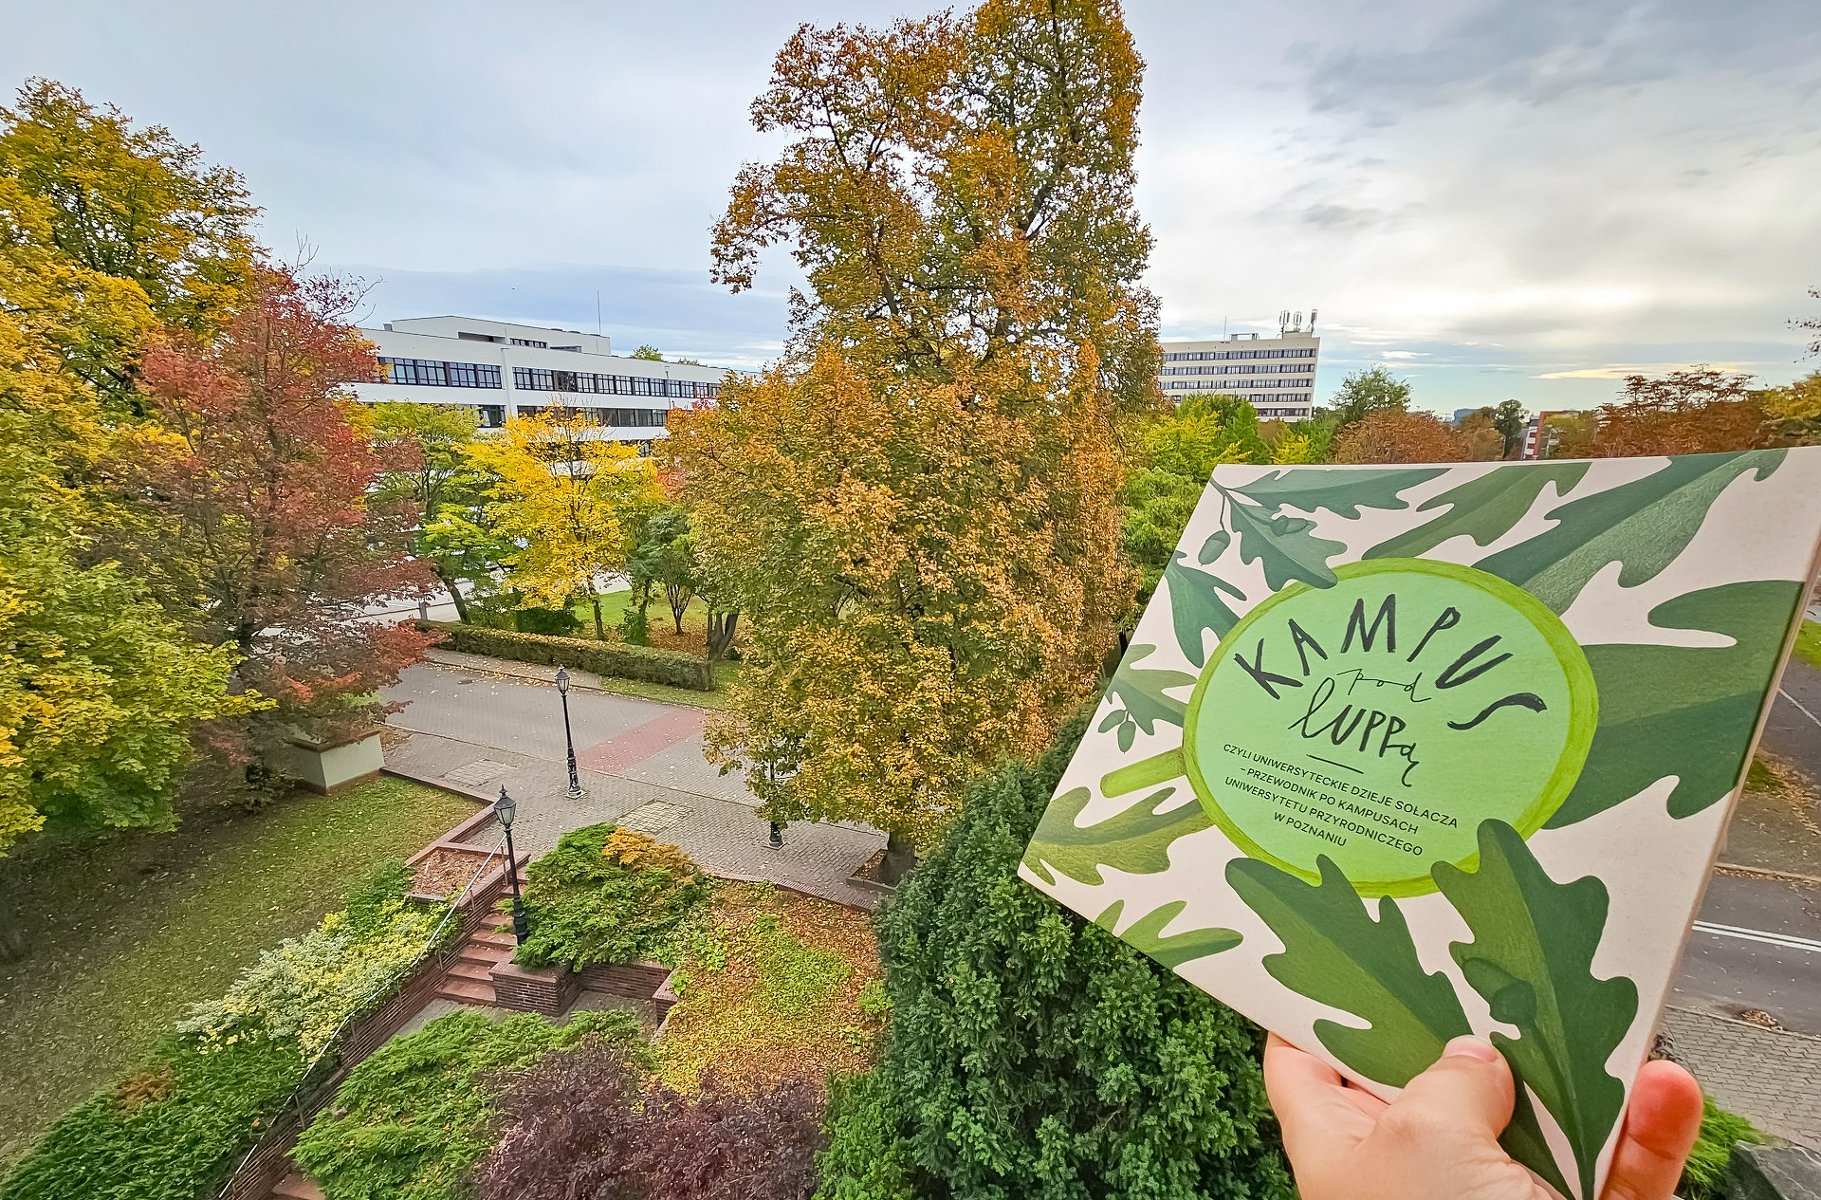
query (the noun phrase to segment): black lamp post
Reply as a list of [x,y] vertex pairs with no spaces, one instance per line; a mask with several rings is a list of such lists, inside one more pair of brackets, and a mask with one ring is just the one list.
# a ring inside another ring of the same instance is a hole
[[502,785],[498,801],[495,805],[495,814],[505,832],[508,857],[508,871],[513,895],[512,914],[515,941],[522,945],[529,935],[528,921],[519,884],[512,833],[517,805]]
[[567,751],[568,783],[567,796],[572,799],[581,798],[585,793],[579,783],[574,745],[567,700],[570,684],[570,678],[565,667],[559,666],[555,676],[555,682],[561,698],[564,722]]

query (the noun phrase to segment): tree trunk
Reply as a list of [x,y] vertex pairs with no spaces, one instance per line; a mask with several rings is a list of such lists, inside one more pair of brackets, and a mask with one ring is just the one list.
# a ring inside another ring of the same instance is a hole
[[915,863],[915,848],[896,831],[890,831],[879,870],[879,882],[895,887]]
[[601,597],[590,590],[589,595],[592,607],[593,617],[597,640],[604,642],[607,640],[605,633]]
[[458,620],[463,623],[470,623],[468,604],[459,586],[459,581],[448,574],[439,565],[435,567],[435,574],[449,592],[458,615]]
[[708,661],[715,662],[723,658],[731,647],[735,637],[739,615],[739,609],[723,611],[710,607],[708,614],[706,648]]
[[667,600],[673,616],[674,633],[680,637],[684,633],[682,621],[683,616],[692,598],[692,594],[688,588],[668,583],[665,586]]

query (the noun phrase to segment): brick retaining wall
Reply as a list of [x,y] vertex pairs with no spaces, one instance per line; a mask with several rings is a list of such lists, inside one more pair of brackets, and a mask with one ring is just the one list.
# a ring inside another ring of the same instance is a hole
[[578,973],[582,988],[641,1001],[655,1002],[657,1019],[661,1023],[677,1000],[669,985],[672,968],[647,960],[636,960],[628,963],[591,965]]

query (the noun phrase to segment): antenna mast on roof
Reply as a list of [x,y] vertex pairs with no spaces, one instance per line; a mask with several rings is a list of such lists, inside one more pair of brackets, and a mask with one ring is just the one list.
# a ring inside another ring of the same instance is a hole
[[596,296],[597,318],[597,337],[602,335],[601,296],[600,290],[596,289]]

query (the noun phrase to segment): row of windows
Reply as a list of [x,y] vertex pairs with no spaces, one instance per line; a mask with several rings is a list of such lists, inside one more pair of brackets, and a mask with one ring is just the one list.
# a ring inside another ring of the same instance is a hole
[[[570,410],[580,415],[590,424],[618,427],[665,427],[667,410],[653,409],[577,407]],[[521,405],[517,411],[523,415],[537,415],[546,411],[545,406]]]
[[[1246,389],[1283,388],[1305,388],[1312,386],[1312,381],[1305,379],[1254,379],[1248,378],[1235,381],[1229,386]],[[1174,380],[1161,383],[1162,390],[1202,392],[1214,391],[1225,385],[1209,380]]]
[[694,399],[715,399],[718,395],[718,384],[684,380],[607,375],[572,371],[514,367],[514,387],[527,390],[588,394],[626,395]]
[[503,387],[500,367],[496,365],[430,360],[380,357],[379,361],[387,382],[400,385],[438,386],[499,389]]
[[1315,370],[1315,363],[1263,364],[1247,364],[1222,366],[1164,367],[1159,373],[1165,376],[1190,375],[1294,374],[1312,374]]
[[[1313,392],[1297,393],[1236,393],[1198,393],[1202,394],[1212,394],[1233,395],[1237,398],[1247,400],[1255,404],[1281,405],[1286,404],[1311,404],[1313,400]],[[1188,397],[1174,397],[1172,402],[1179,403]]]
[[1316,358],[1318,349],[1312,347],[1291,349],[1239,350],[1191,352],[1165,352],[1164,361],[1214,361],[1228,359],[1243,359]]

